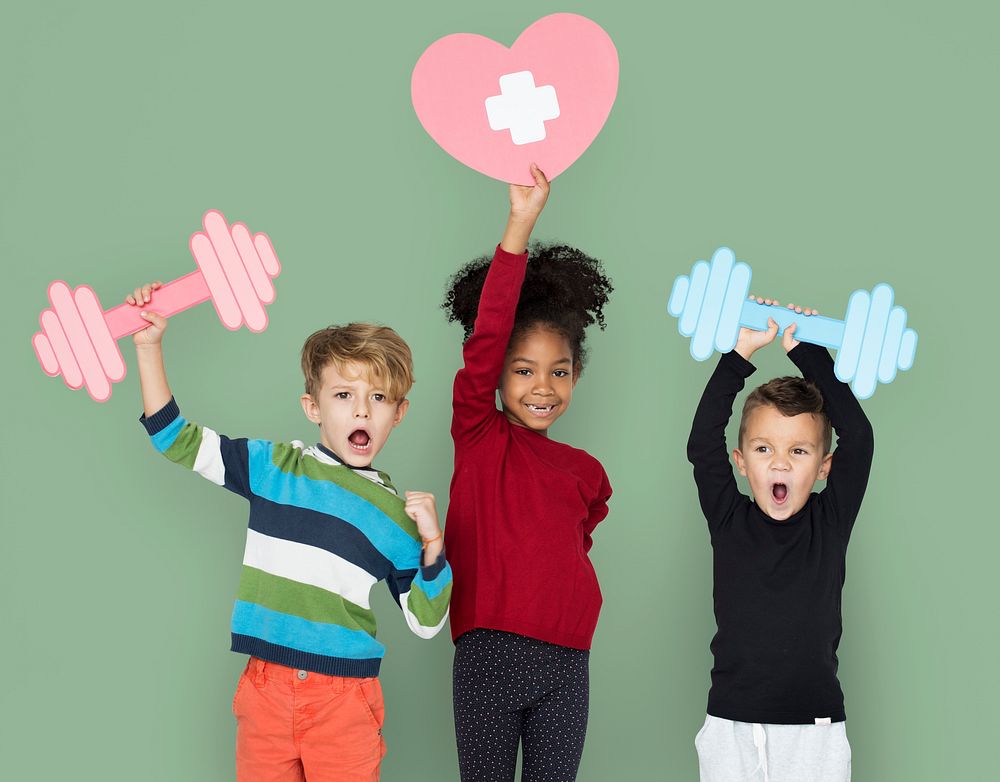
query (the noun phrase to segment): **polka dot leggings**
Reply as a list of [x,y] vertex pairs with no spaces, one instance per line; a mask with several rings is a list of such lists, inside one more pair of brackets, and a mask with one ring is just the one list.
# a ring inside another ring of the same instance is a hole
[[572,782],[576,777],[585,741],[589,699],[589,651],[560,646],[512,633],[477,628],[462,635],[457,642],[453,671],[453,690],[456,736],[462,782],[513,782],[515,774],[518,745],[522,745],[523,759],[522,782]]

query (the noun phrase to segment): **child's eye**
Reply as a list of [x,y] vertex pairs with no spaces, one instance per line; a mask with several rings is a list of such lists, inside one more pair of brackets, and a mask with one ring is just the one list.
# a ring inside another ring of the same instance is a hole
[[350,395],[349,392],[340,391],[342,392],[335,392],[335,398],[344,400],[348,399]]
[[765,446],[757,446],[755,449],[756,452],[761,453],[766,453],[769,449]]
[[807,455],[808,452],[804,449],[801,448],[797,448],[793,450],[793,453],[797,455]]
[[375,393],[372,397],[374,401],[379,402],[385,401],[386,398],[384,394],[379,393]]
[[524,376],[528,376],[531,374],[530,370],[525,368],[520,368],[522,369],[518,369],[514,370],[515,374],[516,374]]
[[557,377],[561,378],[569,376],[569,372],[565,370],[555,370],[553,374]]

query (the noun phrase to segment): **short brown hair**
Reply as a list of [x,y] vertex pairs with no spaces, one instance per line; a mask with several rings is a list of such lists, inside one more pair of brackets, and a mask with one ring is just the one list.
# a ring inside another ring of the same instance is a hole
[[339,371],[348,363],[356,363],[364,367],[370,380],[385,384],[385,394],[393,401],[397,402],[403,400],[414,383],[412,353],[406,342],[392,328],[366,323],[351,323],[343,326],[332,326],[319,330],[308,337],[303,346],[301,354],[301,365],[305,380],[305,392],[315,397],[320,388],[322,372],[327,365],[334,364]]
[[832,429],[830,421],[824,410],[824,402],[820,391],[813,383],[800,377],[789,376],[774,379],[754,389],[745,401],[739,429],[739,442],[741,448],[750,414],[759,407],[768,406],[776,408],[782,415],[790,417],[805,413],[821,417],[822,426],[822,444],[824,448],[824,454],[829,453],[832,445]]

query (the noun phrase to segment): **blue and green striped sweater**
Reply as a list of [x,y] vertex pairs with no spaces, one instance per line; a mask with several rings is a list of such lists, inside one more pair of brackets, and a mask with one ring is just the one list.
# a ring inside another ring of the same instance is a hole
[[161,411],[141,419],[157,450],[169,459],[248,499],[250,511],[243,567],[232,619],[232,650],[291,667],[337,676],[377,677],[385,647],[376,640],[376,621],[368,600],[373,585],[385,579],[411,630],[420,637],[431,638],[443,627],[452,590],[452,572],[443,555],[431,566],[421,567],[421,541],[415,524],[404,512],[404,504],[384,473],[348,467],[322,445],[307,447],[299,442],[284,444],[261,440],[231,439],[184,419],[173,399]]

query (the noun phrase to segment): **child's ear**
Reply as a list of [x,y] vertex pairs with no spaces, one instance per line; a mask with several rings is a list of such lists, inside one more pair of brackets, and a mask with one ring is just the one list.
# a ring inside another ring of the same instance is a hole
[[319,407],[310,394],[305,393],[299,398],[305,415],[312,423],[320,424],[321,422]]
[[817,477],[817,480],[825,480],[828,476],[831,470],[833,453],[827,453],[823,459],[820,466]]
[[409,400],[404,398],[397,405],[396,411],[394,416],[393,425],[394,426],[398,425],[404,418],[409,406]]
[[742,453],[739,448],[734,448],[732,454],[733,459],[740,474],[743,476],[747,476],[745,461]]
[[582,367],[578,364],[574,364],[572,378],[572,383],[574,388],[576,384],[582,371]]

